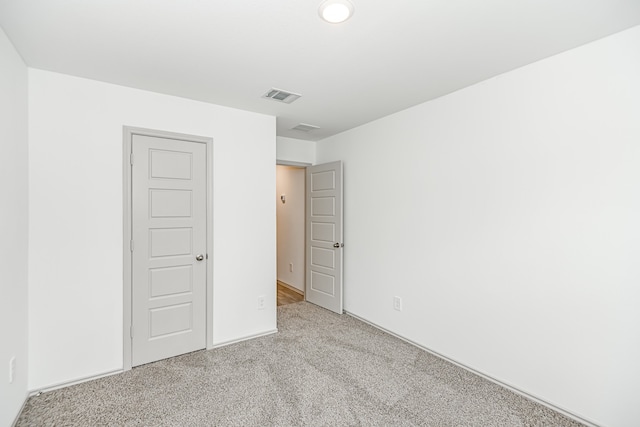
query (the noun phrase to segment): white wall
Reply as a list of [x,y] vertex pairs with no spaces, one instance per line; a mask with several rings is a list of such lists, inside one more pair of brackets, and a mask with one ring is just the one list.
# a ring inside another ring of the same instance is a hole
[[[0,148],[2,152],[0,156],[0,193],[2,197],[0,204],[0,363],[0,426],[11,425],[16,417],[27,395],[27,293],[28,191],[27,108],[27,68],[0,27]],[[13,384],[9,384],[8,379],[9,362],[12,357],[16,358]]]
[[[277,279],[304,292],[305,276],[305,169],[288,166],[277,165],[276,170],[276,195],[277,237]],[[287,202],[281,203],[281,197],[284,193]],[[293,264],[292,272],[289,264]]]
[[280,164],[307,165],[311,165],[315,164],[315,159],[316,143],[313,141],[309,141],[278,136],[276,139],[276,158]]
[[[619,427],[636,425],[640,419],[640,145],[640,26],[520,69],[319,142],[316,162],[344,160],[345,204],[345,309],[459,362],[598,424]],[[403,297],[404,311],[393,311],[393,296]]]
[[[213,190],[214,245],[212,253],[214,269],[213,324],[214,344],[275,330],[275,208],[273,200],[275,181],[275,121],[274,117],[37,70],[29,69],[30,240],[29,335],[30,357],[29,386],[32,390],[122,368],[123,267],[122,230],[122,134],[124,125],[212,137],[214,141]],[[257,311],[257,296],[266,296],[267,308]]]

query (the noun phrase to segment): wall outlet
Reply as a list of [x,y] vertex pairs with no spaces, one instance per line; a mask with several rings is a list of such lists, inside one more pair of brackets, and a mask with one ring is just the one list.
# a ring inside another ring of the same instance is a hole
[[398,311],[402,311],[402,300],[399,296],[395,296],[393,300],[393,308]]
[[264,296],[260,296],[258,297],[257,306],[258,310],[263,310],[265,307],[265,298]]
[[9,382],[10,384],[13,383],[15,372],[15,363],[16,359],[15,356],[11,358],[9,362]]
[[289,271],[292,272],[293,272],[293,263],[289,263]]

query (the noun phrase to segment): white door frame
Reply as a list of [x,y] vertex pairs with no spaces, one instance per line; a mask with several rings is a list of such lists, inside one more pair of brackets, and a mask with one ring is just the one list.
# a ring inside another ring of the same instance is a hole
[[131,337],[132,309],[132,255],[130,243],[132,239],[132,192],[131,163],[132,139],[134,135],[141,135],[200,143],[206,144],[206,163],[207,171],[206,194],[207,199],[206,238],[207,249],[206,266],[206,349],[213,349],[213,138],[189,135],[164,131],[124,126],[123,131],[123,270],[123,371],[130,370],[132,366],[132,341]]

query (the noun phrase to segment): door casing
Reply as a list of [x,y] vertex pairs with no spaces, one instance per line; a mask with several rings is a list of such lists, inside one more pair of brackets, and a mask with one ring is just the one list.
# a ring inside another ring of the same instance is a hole
[[123,270],[123,370],[130,370],[132,366],[132,341],[131,336],[132,314],[132,255],[130,243],[132,239],[132,176],[131,163],[132,141],[133,135],[141,135],[200,143],[206,144],[206,161],[207,173],[206,204],[207,208],[206,231],[207,257],[205,261],[207,269],[206,278],[206,346],[207,350],[213,348],[213,139],[211,138],[143,128],[124,126],[123,131]]

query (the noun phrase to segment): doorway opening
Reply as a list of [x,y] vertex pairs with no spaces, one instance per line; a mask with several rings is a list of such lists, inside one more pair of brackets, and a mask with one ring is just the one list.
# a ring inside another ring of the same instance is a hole
[[[304,300],[339,314],[343,314],[343,279],[342,275],[343,255],[343,166],[341,160],[328,163],[304,167],[296,165],[277,165],[276,173],[277,215],[277,280],[304,295]],[[287,203],[295,200],[294,207],[287,207]]]
[[300,166],[276,165],[276,207],[277,229],[277,306],[298,302],[304,300],[305,286],[305,210],[306,192],[305,183],[306,169]]

